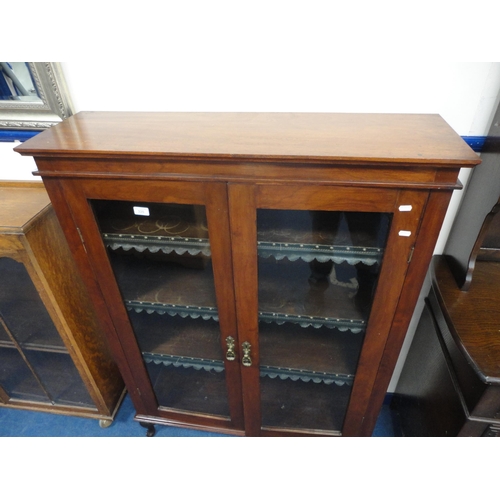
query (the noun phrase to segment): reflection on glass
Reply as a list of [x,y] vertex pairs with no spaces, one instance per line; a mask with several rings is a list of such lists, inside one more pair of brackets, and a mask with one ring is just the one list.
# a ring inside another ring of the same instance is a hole
[[41,102],[36,90],[28,64],[24,62],[0,62],[0,100],[11,100],[33,102]]
[[223,416],[229,415],[224,366],[213,275],[209,237],[204,206],[193,205],[143,203],[94,200],[92,204],[112,265],[118,285],[129,314],[136,338],[144,359],[159,406],[174,409]]
[[265,210],[258,210],[259,298],[262,419],[262,425],[303,429],[321,429],[334,432],[341,431],[377,281],[390,222],[390,215],[377,213]]
[[89,394],[31,280],[28,273],[22,264],[10,258],[2,257],[0,261],[0,348],[0,384],[12,400],[26,400],[74,406],[94,406]]

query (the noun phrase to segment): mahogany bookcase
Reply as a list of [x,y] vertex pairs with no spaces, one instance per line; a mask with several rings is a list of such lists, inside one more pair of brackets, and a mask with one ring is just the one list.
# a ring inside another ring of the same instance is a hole
[[100,318],[141,423],[154,435],[154,424],[169,424],[251,436],[371,436],[453,191],[459,187],[458,170],[475,166],[481,160],[438,115],[409,115],[290,113],[149,113],[81,112],[15,148],[20,154],[33,156]]

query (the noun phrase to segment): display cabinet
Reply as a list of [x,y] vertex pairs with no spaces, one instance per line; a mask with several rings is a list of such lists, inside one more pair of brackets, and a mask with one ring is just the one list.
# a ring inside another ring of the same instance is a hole
[[0,182],[0,406],[98,418],[102,427],[107,427],[112,421],[124,391],[123,381],[105,343],[105,339],[84,286],[79,276],[47,194],[41,182]]
[[33,155],[95,306],[136,409],[136,419],[153,434],[155,424],[170,424],[251,436],[370,436],[375,423],[453,190],[458,187],[458,170],[478,164],[479,158],[439,116],[264,113],[81,113],[15,148],[20,154]]

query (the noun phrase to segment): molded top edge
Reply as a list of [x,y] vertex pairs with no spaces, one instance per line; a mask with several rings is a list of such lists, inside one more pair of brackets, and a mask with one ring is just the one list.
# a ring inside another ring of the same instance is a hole
[[19,154],[46,157],[110,157],[137,156],[170,159],[240,160],[346,162],[389,163],[404,163],[473,166],[481,162],[478,156],[465,142],[439,115],[417,114],[323,113],[174,113],[152,112],[80,112],[14,148]]

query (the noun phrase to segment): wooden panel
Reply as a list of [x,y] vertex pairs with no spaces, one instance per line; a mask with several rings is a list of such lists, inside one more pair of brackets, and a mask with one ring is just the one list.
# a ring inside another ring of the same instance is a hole
[[374,388],[371,395],[371,400],[363,424],[363,435],[371,435],[373,429],[381,407],[411,319],[433,252],[435,245],[451,196],[451,192],[430,192],[424,211],[419,222],[417,238],[399,299],[398,306],[389,334],[377,375],[374,382]]
[[59,223],[51,207],[43,226],[36,224],[27,236],[32,263],[44,270],[41,276],[50,291],[50,299],[61,322],[59,331],[80,371],[93,397],[101,411],[111,414],[121,395],[123,388],[123,383],[117,367],[111,356],[104,334],[98,322],[94,311],[63,236]]
[[38,174],[46,178],[51,176],[79,178],[95,178],[104,179],[112,177],[116,179],[126,179],[137,181],[148,179],[159,179],[167,177],[171,180],[211,181],[260,182],[269,181],[275,184],[279,182],[295,182],[299,180],[306,184],[377,186],[401,186],[439,189],[456,187],[456,172],[450,167],[441,172],[451,172],[451,177],[437,178],[435,165],[421,166],[403,164],[396,167],[382,163],[374,166],[361,163],[353,165],[331,162],[323,165],[304,160],[294,163],[236,161],[235,158],[227,162],[216,162],[203,159],[196,161],[159,161],[148,159],[133,161],[129,159],[117,160],[106,160],[98,158],[86,159],[53,159],[37,158]]
[[48,208],[50,201],[42,183],[38,182],[17,183],[4,181],[0,183],[0,233],[21,232],[28,230],[29,223],[35,215]]
[[259,436],[261,424],[259,379],[258,320],[258,284],[257,251],[256,244],[257,238],[256,215],[256,190],[254,186],[229,184],[229,199],[232,247],[236,262],[234,266],[234,280],[240,350],[243,342],[249,342],[252,347],[252,367],[241,366],[242,386],[246,434],[250,436]]
[[339,187],[331,187],[327,189],[316,186],[304,186],[299,184],[285,185],[266,184],[258,186],[258,197],[257,202],[259,208],[272,208],[276,209],[353,211],[368,212],[372,211],[383,212],[391,212],[394,208],[394,204],[398,194],[397,190],[370,189]]
[[[392,405],[398,413],[404,435],[409,436],[470,436],[495,435],[487,428],[498,426],[500,414],[500,386],[483,382],[473,368],[474,361],[464,351],[464,347],[459,340],[445,308],[441,306],[438,297],[441,283],[435,279],[397,386]],[[432,267],[447,266],[442,256],[434,256]],[[446,278],[447,282],[453,282],[453,277],[448,269]],[[493,348],[489,356],[493,359],[498,358]],[[474,317],[479,324],[484,315],[480,314]],[[458,292],[464,295],[468,293]]]
[[172,181],[167,183],[158,181],[141,181],[139,185],[131,181],[119,180],[96,180],[88,179],[82,184],[85,194],[88,199],[105,199],[131,201],[142,201],[162,203],[175,203],[198,204],[203,202],[205,195],[205,187],[203,184],[194,182],[189,183]]
[[226,352],[227,348],[226,339],[230,336],[235,339],[235,349],[236,359],[232,361],[225,360],[226,385],[229,399],[231,419],[235,428],[244,429],[243,404],[241,390],[241,383],[238,332],[235,303],[233,271],[232,270],[232,253],[230,235],[230,227],[227,188],[225,184],[212,184],[206,185],[206,206],[214,275],[214,280],[217,297],[217,305],[219,316],[221,349]]
[[126,156],[185,158],[197,159],[204,157],[232,159],[239,158],[296,160],[306,156],[309,160],[328,161],[362,161],[371,163],[384,162],[453,165],[472,165],[478,163],[477,156],[439,115],[308,113],[147,113],[81,112],[64,121],[56,128],[49,129],[16,148],[19,153],[40,156],[99,156],[103,157]]
[[446,359],[438,339],[438,335],[431,311],[426,306],[422,314],[405,363],[404,369],[398,382],[391,406],[398,413],[403,435],[407,437],[440,436],[456,436],[467,419],[459,397],[456,393],[454,385],[446,364]]
[[[367,435],[371,435],[376,421],[376,417],[368,422],[366,416],[370,406],[369,400],[376,388],[381,394],[385,394],[389,380],[385,380],[377,384],[376,379],[380,364],[385,360],[383,355],[405,280],[412,248],[417,240],[420,219],[429,195],[424,192],[402,191],[399,196],[397,206],[404,205],[413,206],[410,212],[399,211],[396,206],[382,266],[363,347],[360,358],[344,429],[344,433],[348,436],[359,435],[365,425]],[[410,232],[410,236],[405,237],[398,234],[401,230]],[[377,415],[383,401],[376,402]],[[416,301],[416,297],[408,307],[413,309]],[[390,361],[395,364],[395,359]],[[416,286],[420,289],[421,284]]]
[[24,247],[23,242],[23,235],[13,234],[2,234],[1,233],[0,242],[0,252],[3,256],[7,256],[13,258],[14,260],[21,261],[23,260]]
[[498,332],[500,323],[500,296],[498,292],[498,283],[500,283],[500,262],[476,262],[474,277],[468,292],[462,291],[458,288],[444,257],[435,258],[435,264],[432,268],[436,292],[440,303],[456,341],[461,347],[480,378],[486,382],[500,383],[500,340]]
[[[100,287],[93,272],[93,267],[86,249],[83,243],[78,227],[81,223],[81,218],[90,217],[91,222],[95,224],[93,218],[90,213],[88,204],[85,200],[81,201],[78,188],[69,181],[62,183],[55,179],[43,179],[52,202],[57,211],[57,215],[62,227],[67,241],[98,316],[101,326],[105,332],[108,343],[113,353],[114,359],[118,366],[122,377],[133,400],[137,390],[137,385],[124,358],[123,349],[116,336],[116,332]],[[143,411],[144,405],[139,397],[134,401],[137,411]],[[79,217],[74,219],[70,205]],[[130,328],[128,320],[125,327]]]

